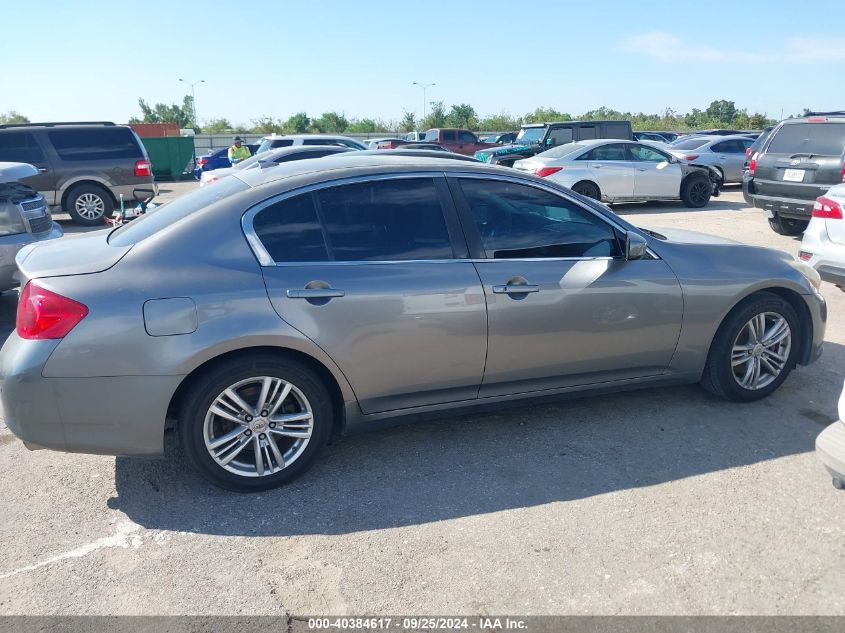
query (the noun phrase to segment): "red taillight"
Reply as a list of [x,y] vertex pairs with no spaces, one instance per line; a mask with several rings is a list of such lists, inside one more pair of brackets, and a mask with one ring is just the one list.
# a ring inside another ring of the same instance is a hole
[[85,305],[41,287],[33,282],[29,282],[24,288],[20,296],[17,310],[16,327],[18,335],[25,339],[57,339],[62,338],[70,332],[88,313],[88,309]]
[[748,149],[747,147],[745,153],[747,157],[751,155],[751,148],[749,147]]
[[693,154],[683,155],[683,159],[688,161],[692,161],[696,160],[699,156],[700,155]]
[[845,166],[843,166],[842,177],[842,182],[845,183]]
[[749,174],[753,176],[755,173],[757,165],[757,159],[760,153],[755,152],[752,157],[749,163]]
[[840,203],[822,195],[816,201],[813,208],[812,216],[814,217],[828,219],[843,219],[843,211]]
[[800,251],[799,254],[799,259],[803,261],[810,261],[812,258],[812,253],[804,251]]
[[151,163],[146,160],[138,160],[135,164],[134,173],[136,177],[142,177],[151,175]]
[[201,168],[202,167],[203,167],[208,163],[208,159],[206,158],[200,158],[198,159],[197,160],[197,166]]
[[807,119],[807,121],[813,123],[817,123],[826,122],[828,118],[824,117],[811,117]]
[[534,171],[535,175],[542,177],[546,177],[557,172],[561,171],[564,167],[541,167]]

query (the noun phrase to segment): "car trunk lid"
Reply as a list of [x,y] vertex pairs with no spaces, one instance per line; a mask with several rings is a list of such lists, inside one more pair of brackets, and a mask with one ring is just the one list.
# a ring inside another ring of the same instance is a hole
[[127,254],[132,246],[117,246],[107,243],[108,229],[92,233],[67,236],[60,240],[54,240],[28,245],[19,251],[16,261],[20,272],[22,287],[29,279],[98,273],[111,268]]

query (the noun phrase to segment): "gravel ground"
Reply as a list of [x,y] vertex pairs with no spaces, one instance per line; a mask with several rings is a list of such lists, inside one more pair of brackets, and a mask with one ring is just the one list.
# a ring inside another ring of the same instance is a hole
[[[845,614],[845,494],[835,491],[813,452],[814,438],[836,415],[836,403],[845,373],[845,293],[825,284],[830,311],[825,355],[817,364],[797,371],[776,394],[764,401],[746,405],[722,403],[694,387],[654,389],[417,424],[343,440],[328,448],[319,464],[299,481],[281,490],[246,497],[213,489],[187,468],[172,440],[164,460],[146,460],[27,451],[0,423],[0,614],[458,614]],[[774,235],[760,212],[748,209],[735,188],[702,210],[691,211],[675,204],[623,205],[615,209],[639,225],[689,228],[797,253],[801,241]],[[0,329],[13,328],[15,296],[0,296]],[[170,197],[196,185],[177,183],[162,186]]]

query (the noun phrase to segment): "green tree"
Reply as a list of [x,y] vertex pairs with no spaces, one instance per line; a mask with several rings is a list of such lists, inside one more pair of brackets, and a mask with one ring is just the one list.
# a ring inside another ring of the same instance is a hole
[[474,130],[478,129],[478,118],[475,110],[470,104],[461,104],[459,105],[452,105],[450,111],[446,117],[446,124],[453,127]]
[[220,134],[229,131],[233,131],[233,127],[227,118],[217,118],[206,122],[202,127],[202,132],[210,134]]
[[13,110],[11,110],[5,113],[0,114],[0,124],[13,124],[30,123],[30,120],[25,116]]
[[290,116],[284,125],[285,131],[302,134],[307,132],[312,122],[305,112],[300,112]]
[[553,108],[549,107],[538,107],[533,112],[526,114],[523,118],[523,123],[537,123],[561,121],[568,121],[573,120],[571,114],[560,112]]
[[734,120],[737,116],[738,112],[734,102],[725,100],[717,100],[710,103],[706,111],[706,114],[709,120],[716,123],[720,127],[730,127],[734,125]]
[[416,120],[413,112],[403,111],[403,116],[399,124],[399,130],[405,132],[411,132],[416,130]]
[[372,133],[378,131],[378,125],[376,120],[368,118],[363,119],[353,119],[348,127],[347,132],[352,133]]
[[277,134],[285,132],[285,125],[281,120],[268,116],[263,116],[252,120],[253,127],[249,131],[256,134]]
[[317,119],[314,119],[311,123],[311,128],[315,131],[321,133],[343,133],[349,128],[349,121],[341,114],[333,111],[324,113]]
[[426,130],[432,128],[444,127],[446,124],[446,117],[447,117],[444,104],[441,100],[437,102],[430,102],[430,111],[420,124],[420,129]]
[[513,117],[509,114],[504,112],[499,114],[487,116],[480,120],[479,125],[479,130],[489,132],[503,132],[512,131],[518,129],[522,123],[522,119]]
[[128,122],[132,123],[174,123],[178,124],[180,128],[185,128],[194,127],[197,131],[199,128],[194,125],[193,116],[193,98],[189,95],[185,95],[183,99],[182,105],[172,104],[157,103],[151,106],[141,97],[138,102],[142,113],[142,119],[134,117]]

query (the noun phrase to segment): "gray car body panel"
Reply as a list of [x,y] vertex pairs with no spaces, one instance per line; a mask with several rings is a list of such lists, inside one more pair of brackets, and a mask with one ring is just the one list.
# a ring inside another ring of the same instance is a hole
[[[697,381],[716,327],[738,300],[763,287],[778,286],[804,297],[815,326],[812,340],[820,342],[824,332],[823,306],[807,280],[777,251],[717,243],[688,244],[654,239],[642,231],[657,259],[635,261],[590,259],[538,262],[459,259],[453,262],[327,263],[305,268],[263,265],[239,226],[250,209],[271,198],[317,185],[401,174],[421,174],[504,178],[552,190],[585,206],[621,230],[639,231],[603,207],[532,176],[524,176],[507,169],[453,161],[399,156],[354,156],[355,152],[236,175],[249,187],[191,214],[127,248],[91,242],[88,270],[80,256],[75,275],[61,275],[56,253],[72,262],[77,256],[58,244],[34,247],[22,261],[23,274],[49,289],[86,304],[90,313],[61,341],[27,341],[12,334],[0,354],[8,427],[27,441],[62,450],[120,454],[149,454],[161,451],[166,414],[178,387],[197,370],[226,354],[259,349],[290,350],[322,366],[336,382],[346,432],[371,428],[390,418],[538,397]],[[545,318],[541,302],[524,303],[524,319],[512,319],[519,307],[513,298],[481,293],[491,282],[500,283],[528,268],[546,291],[531,296],[570,311],[557,320]],[[196,304],[196,328],[184,328],[184,314],[171,326],[186,333],[151,337],[144,325],[144,306],[147,302],[187,297]],[[345,287],[347,300],[316,306],[282,296],[316,278]],[[518,354],[521,349],[540,354],[541,372],[526,373],[526,361],[510,375],[505,367],[507,353]],[[483,359],[495,345],[500,372],[485,379]],[[606,278],[577,275],[567,278],[567,270],[604,267]],[[620,361],[620,346],[640,337],[631,355],[634,368]],[[568,349],[578,350],[577,361],[568,366],[559,358]],[[598,370],[590,372],[589,350],[594,349]],[[487,318],[492,318],[490,344],[485,346]],[[593,333],[604,327],[606,341]]]

